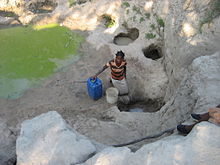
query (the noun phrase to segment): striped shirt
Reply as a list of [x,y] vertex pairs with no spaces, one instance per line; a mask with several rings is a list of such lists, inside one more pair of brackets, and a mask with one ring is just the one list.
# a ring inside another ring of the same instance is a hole
[[123,60],[121,64],[119,65],[121,66],[117,66],[115,60],[116,59],[114,59],[110,61],[105,65],[108,67],[110,67],[111,71],[111,77],[116,80],[121,80],[125,78],[125,68],[127,64],[126,60]]

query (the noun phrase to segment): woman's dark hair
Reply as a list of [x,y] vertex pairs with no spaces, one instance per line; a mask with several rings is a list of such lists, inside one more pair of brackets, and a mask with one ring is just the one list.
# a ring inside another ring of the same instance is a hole
[[220,104],[218,105],[217,106],[216,108],[220,108]]
[[117,51],[116,56],[117,58],[117,56],[121,56],[123,59],[125,55],[121,50],[119,51]]

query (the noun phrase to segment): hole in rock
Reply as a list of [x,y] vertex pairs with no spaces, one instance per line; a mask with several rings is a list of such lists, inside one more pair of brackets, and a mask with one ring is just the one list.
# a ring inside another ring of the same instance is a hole
[[136,40],[139,36],[139,30],[136,28],[130,28],[132,29],[128,29],[128,33],[120,33],[116,36],[114,38],[113,43],[117,45],[127,45],[131,43]]
[[80,5],[86,3],[87,1],[91,2],[91,0],[77,0],[76,3]]
[[127,105],[121,102],[118,102],[117,106],[120,111],[133,112],[156,112],[160,110],[160,109],[165,103],[161,101],[155,100],[151,100],[151,99],[147,101],[141,101],[133,102]]
[[5,17],[19,17],[13,12],[0,10],[0,16]]
[[103,24],[104,24],[106,28],[110,28],[114,26],[116,22],[115,21],[112,16],[107,14],[103,14],[100,18],[100,20],[102,23]]
[[148,47],[142,50],[146,58],[149,58],[153,60],[156,60],[162,57],[162,52],[160,47],[154,44],[153,44]]
[[51,1],[47,0],[43,2],[41,2],[31,3],[28,8],[29,8],[30,11],[36,14],[41,13],[51,13],[56,7],[57,5],[58,4]]

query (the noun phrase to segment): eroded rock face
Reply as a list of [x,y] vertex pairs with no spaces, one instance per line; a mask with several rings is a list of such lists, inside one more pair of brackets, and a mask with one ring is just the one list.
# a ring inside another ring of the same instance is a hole
[[220,143],[218,139],[220,138],[220,127],[213,124],[205,122],[199,124],[193,129],[189,135],[185,137],[176,135],[164,139],[144,146],[139,150],[132,154],[127,147],[119,148],[108,148],[99,153],[81,165],[97,165],[101,164],[110,165],[143,165],[147,164],[154,165],[170,165],[179,164],[190,165],[194,164],[198,165],[207,164],[218,165],[220,160],[219,151],[220,153]]
[[[192,0],[187,1],[177,0],[165,2],[158,3],[157,8],[161,15],[164,15],[165,21],[166,22],[164,34],[165,50],[165,65],[168,77],[169,77],[169,85],[167,89],[167,98],[174,94],[186,72],[186,68],[188,67],[195,58],[206,55],[211,54],[219,50],[220,40],[220,17],[212,18],[207,18],[207,12],[211,13],[214,15],[216,11],[210,9],[210,7],[214,1],[206,0],[202,1]],[[211,22],[202,24],[205,20],[209,20]]]
[[85,137],[79,134],[70,128],[56,111],[52,111],[45,114],[43,114],[31,120],[28,120],[22,123],[21,131],[20,135],[17,140],[16,145],[17,161],[17,165],[40,165],[38,164],[45,165],[68,165],[78,163],[85,160],[92,154],[96,153],[96,147]]

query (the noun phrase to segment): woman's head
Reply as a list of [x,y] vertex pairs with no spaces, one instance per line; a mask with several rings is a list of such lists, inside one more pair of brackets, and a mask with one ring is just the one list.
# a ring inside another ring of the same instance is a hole
[[125,55],[121,50],[119,51],[117,51],[116,56],[116,57],[121,56],[123,59]]
[[122,64],[121,63],[123,60],[125,55],[122,51],[118,51],[116,54],[116,58],[114,59],[116,59],[116,63],[118,64]]
[[218,105],[217,106],[216,108],[220,108],[220,104]]

